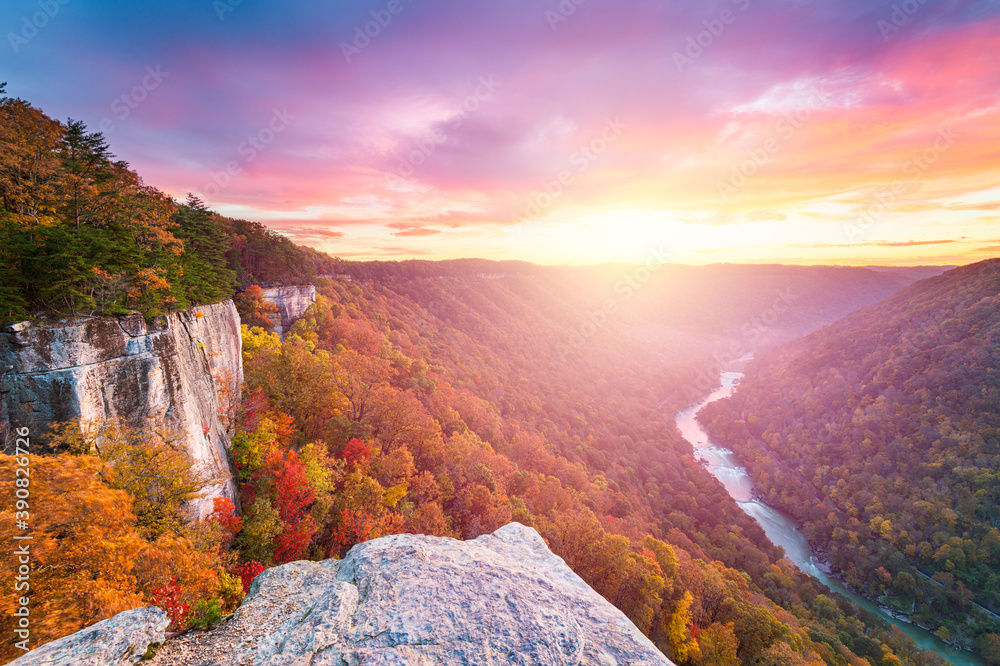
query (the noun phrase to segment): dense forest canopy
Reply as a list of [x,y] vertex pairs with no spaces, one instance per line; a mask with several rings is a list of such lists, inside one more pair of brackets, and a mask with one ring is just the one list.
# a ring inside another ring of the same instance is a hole
[[[794,568],[690,455],[690,448],[672,431],[668,415],[687,399],[684,387],[711,358],[715,344],[688,329],[679,310],[667,306],[644,328],[631,328],[632,309],[651,307],[639,296],[564,360],[554,352],[615,286],[621,267],[607,273],[535,267],[499,278],[495,267],[483,276],[479,266],[443,274],[413,275],[408,264],[385,264],[375,276],[318,281],[319,300],[282,341],[258,328],[245,333],[248,412],[234,444],[246,511],[243,532],[235,538],[242,556],[266,563],[341,553],[358,541],[400,530],[474,538],[514,519],[538,529],[556,553],[679,663],[925,663],[935,661],[876,618],[855,608]],[[750,287],[732,296],[731,321],[718,323],[720,341],[743,313]],[[310,484],[298,494],[280,489],[299,467]],[[678,294],[676,307],[697,311],[697,293]],[[649,284],[648,298],[663,298],[666,287]],[[765,310],[774,298],[769,294],[754,301]]]
[[[900,633],[798,571],[692,456],[668,418],[717,380],[718,366],[755,348],[794,337],[894,292],[915,277],[864,269],[764,266],[603,266],[584,269],[540,267],[518,262],[345,262],[301,248],[257,223],[222,218],[193,197],[179,204],[147,184],[79,121],[59,123],[20,99],[0,100],[0,274],[0,313],[6,323],[29,315],[114,314],[136,309],[151,317],[190,304],[229,298],[238,288],[260,283],[314,281],[318,300],[283,338],[254,326],[242,331],[246,382],[241,408],[228,414],[242,510],[220,499],[208,521],[184,521],[182,506],[212,480],[199,477],[168,439],[116,424],[58,424],[50,438],[57,453],[39,464],[36,502],[58,504],[58,510],[35,522],[40,579],[38,639],[53,639],[128,608],[154,602],[168,610],[175,626],[209,626],[236,604],[261,568],[297,559],[339,556],[359,541],[400,531],[473,538],[515,519],[538,530],[556,553],[679,664],[891,665],[940,663]],[[13,529],[12,487],[4,486],[0,528]],[[13,599],[3,591],[0,629],[10,635]],[[15,459],[4,455],[0,466],[10,478]]]
[[737,394],[705,411],[710,431],[735,449],[750,468],[765,500],[798,518],[812,544],[821,548],[852,585],[951,637],[974,639],[993,664],[1000,661],[1000,546],[1000,260],[988,260],[924,280],[833,325],[755,360]]

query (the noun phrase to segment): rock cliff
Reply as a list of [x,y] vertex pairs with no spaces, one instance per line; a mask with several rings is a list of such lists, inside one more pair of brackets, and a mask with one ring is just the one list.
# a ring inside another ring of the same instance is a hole
[[[171,639],[160,648],[150,665],[208,664],[219,665],[349,664],[362,665],[498,664],[671,665],[622,613],[606,602],[549,550],[534,530],[514,523],[466,543],[447,538],[410,535],[389,536],[355,546],[342,561],[296,562],[273,568],[258,576],[238,611],[211,632],[193,632]],[[85,650],[87,629],[63,639],[72,651]],[[73,663],[74,651],[58,653]],[[137,631],[147,631],[147,623],[137,625]],[[46,648],[56,654],[58,646]]]
[[262,287],[264,300],[278,307],[278,315],[281,320],[275,323],[274,331],[283,336],[291,327],[295,320],[299,318],[316,299],[316,289],[313,284],[303,285]]
[[236,499],[235,487],[227,455],[228,438],[224,422],[229,398],[238,399],[243,376],[239,317],[231,300],[218,304],[193,307],[186,311],[160,317],[149,325],[141,315],[77,319],[56,325],[24,323],[5,328],[0,336],[0,431],[12,425],[28,425],[35,437],[42,436],[50,423],[75,419],[90,423],[116,417],[135,427],[153,427],[183,443],[194,460],[222,479],[194,508],[202,517],[211,511],[211,497],[223,495]]

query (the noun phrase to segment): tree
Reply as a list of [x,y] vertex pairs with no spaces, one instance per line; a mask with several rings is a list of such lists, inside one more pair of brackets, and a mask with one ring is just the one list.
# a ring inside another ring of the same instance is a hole
[[690,658],[693,660],[697,659],[698,651],[698,644],[691,636],[689,628],[691,619],[690,608],[694,600],[690,592],[685,592],[673,613],[670,616],[667,627],[667,635],[672,650],[677,660],[684,661]]
[[272,329],[276,322],[273,317],[279,310],[276,305],[265,300],[262,288],[258,285],[251,285],[235,296],[234,302],[240,315],[242,325],[249,327],[260,327],[264,329]]
[[990,666],[995,666],[1000,665],[1000,635],[993,633],[985,633],[979,640],[977,645],[984,658]]
[[[103,463],[94,457],[32,457],[30,494],[31,560],[30,588],[23,591],[30,601],[32,647],[70,633],[123,611],[143,605],[143,597],[138,588],[134,571],[145,542],[136,531],[130,496],[123,490],[110,488],[99,478]],[[15,510],[14,483],[0,485],[0,529],[5,534],[22,534],[23,530],[15,529]],[[16,621],[14,614],[20,594],[9,584],[0,595],[0,628],[11,637]],[[4,556],[0,561],[3,580],[14,581],[17,575],[18,559]],[[15,460],[8,456],[0,456],[0,474],[6,479],[14,479]],[[0,655],[8,657],[14,655],[12,643],[5,639],[0,646]]]
[[305,466],[294,451],[288,451],[275,481],[276,502],[279,516],[284,525],[277,538],[274,554],[275,561],[279,564],[301,558],[305,555],[307,547],[318,526],[308,510],[316,498],[315,492],[309,481]]
[[733,623],[728,623],[724,625],[717,623],[713,623],[699,634],[698,639],[699,650],[696,664],[707,666],[738,666],[740,662],[737,655],[738,643],[733,630]]
[[138,527],[146,537],[152,539],[168,531],[179,533],[186,522],[186,505],[216,480],[204,470],[194,468],[192,460],[185,450],[158,435],[129,427],[117,421],[110,421],[102,424],[86,427],[77,422],[55,424],[50,442],[54,448],[78,454],[95,455],[105,463],[101,471],[102,477],[109,487],[127,491],[133,498],[132,509],[136,516]]
[[186,203],[180,206],[174,217],[176,227],[172,234],[184,243],[184,251],[180,258],[181,273],[177,278],[175,293],[179,303],[185,304],[191,302],[202,303],[215,302],[227,297],[231,294],[235,285],[235,274],[228,266],[226,255],[228,241],[215,215],[194,194],[189,194]]
[[59,192],[64,187],[65,176],[61,168],[60,149],[65,129],[61,123],[50,118],[23,100],[4,98],[0,102],[0,196],[3,206],[21,226],[28,228],[54,224],[59,206]]
[[62,140],[62,166],[65,176],[62,188],[64,216],[75,224],[77,229],[95,215],[100,192],[100,185],[115,177],[110,171],[112,154],[102,133],[87,133],[85,124],[81,121],[69,119]]

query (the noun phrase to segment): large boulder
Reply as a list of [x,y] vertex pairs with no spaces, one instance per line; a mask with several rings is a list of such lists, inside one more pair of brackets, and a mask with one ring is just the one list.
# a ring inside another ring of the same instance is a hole
[[150,664],[262,665],[322,664],[545,664],[642,665],[671,664],[623,614],[596,593],[549,550],[534,530],[515,523],[471,541],[416,535],[394,535],[355,546],[343,560],[291,563],[265,571],[256,579],[239,610],[218,628],[208,633],[192,633],[167,641]]
[[163,642],[165,636],[164,632],[170,621],[163,611],[155,607],[145,607],[124,612],[70,635],[46,644],[10,662],[8,666],[114,666],[136,663],[146,652],[150,644]]

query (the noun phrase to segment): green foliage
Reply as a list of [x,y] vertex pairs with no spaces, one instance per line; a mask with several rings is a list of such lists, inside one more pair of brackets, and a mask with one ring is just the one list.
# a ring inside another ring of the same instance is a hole
[[146,650],[139,660],[142,661],[151,661],[155,656],[162,644],[163,643],[155,642],[149,644]]
[[208,210],[195,196],[178,205],[157,189],[146,185],[125,161],[116,161],[103,134],[88,131],[83,122],[70,119],[65,126],[24,101],[0,97],[0,326],[33,315],[119,314],[135,309],[149,318],[191,305],[217,302],[231,297],[238,280],[243,287],[255,282],[302,282],[314,280],[318,272],[333,271],[334,259],[300,246],[256,223],[226,219]]
[[205,631],[212,629],[220,623],[223,617],[222,606],[222,601],[218,598],[214,598],[209,600],[200,600],[194,607],[189,622],[189,626],[194,629]]
[[266,497],[260,497],[245,511],[243,519],[244,523],[243,530],[237,535],[234,545],[240,552],[243,560],[260,562],[266,566],[271,566],[273,562],[274,539],[280,532],[282,528],[280,517],[277,510]]
[[179,207],[174,217],[175,227],[173,234],[184,243],[184,251],[180,258],[180,272],[175,283],[175,296],[182,305],[189,303],[211,303],[231,297],[235,284],[235,273],[229,268],[226,256],[229,240],[220,225],[217,215],[208,210],[200,199],[189,194],[186,203]]

